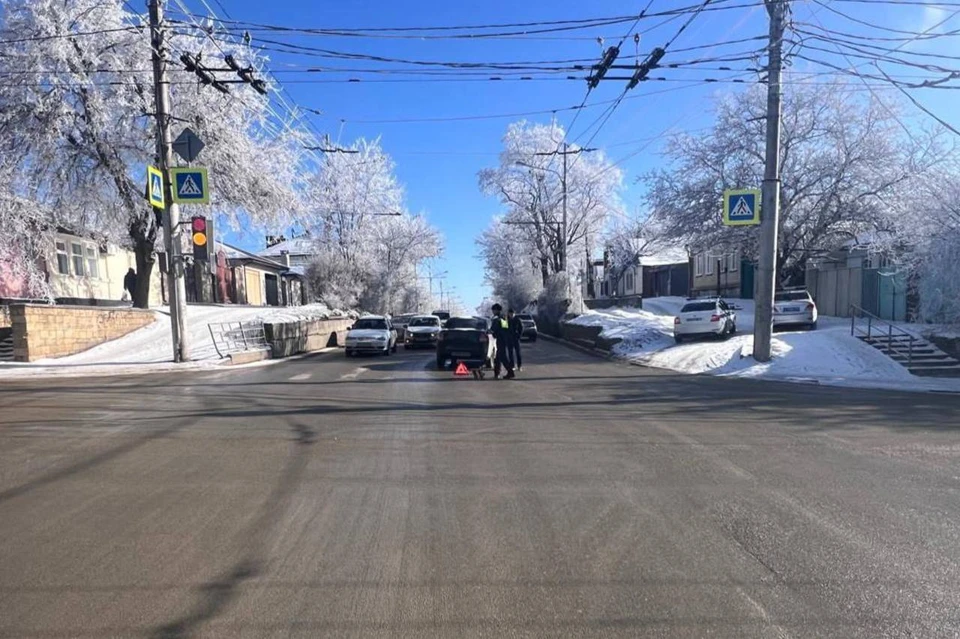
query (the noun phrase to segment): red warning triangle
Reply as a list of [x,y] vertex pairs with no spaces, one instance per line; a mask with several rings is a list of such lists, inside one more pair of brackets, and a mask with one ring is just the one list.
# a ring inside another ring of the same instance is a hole
[[457,376],[466,376],[470,374],[470,372],[468,368],[464,362],[460,362],[456,368],[454,374]]

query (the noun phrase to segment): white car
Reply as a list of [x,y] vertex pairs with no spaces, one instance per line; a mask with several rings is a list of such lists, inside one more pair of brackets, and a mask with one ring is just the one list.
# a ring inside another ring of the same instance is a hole
[[409,349],[424,347],[435,349],[440,331],[442,330],[440,317],[431,315],[422,315],[418,316],[414,316],[410,319],[405,331],[404,348]]
[[779,291],[775,293],[774,300],[773,323],[774,327],[793,325],[800,325],[812,330],[817,329],[818,317],[818,310],[812,297],[807,290],[795,290]]
[[681,343],[684,339],[707,336],[724,337],[734,334],[736,330],[736,313],[721,299],[698,301],[688,301],[681,309],[679,314],[674,321],[674,333],[676,342]]
[[368,315],[357,320],[347,332],[345,343],[345,355],[349,357],[361,353],[373,353],[389,355],[397,350],[397,335],[388,318],[381,316]]

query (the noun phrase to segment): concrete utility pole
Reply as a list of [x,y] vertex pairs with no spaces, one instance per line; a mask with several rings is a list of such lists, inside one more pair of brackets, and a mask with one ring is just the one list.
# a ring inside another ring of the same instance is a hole
[[755,305],[755,319],[753,356],[756,361],[765,362],[770,361],[774,295],[776,286],[776,272],[778,248],[779,204],[780,174],[779,165],[781,110],[781,90],[782,44],[788,0],[764,0],[770,17],[767,80],[768,85],[766,127],[765,173],[762,189],[760,248],[758,271],[758,284]]
[[163,220],[169,274],[171,279],[170,291],[170,309],[174,362],[188,361],[188,341],[185,323],[185,304],[186,296],[183,259],[181,253],[181,235],[178,205],[172,201],[169,170],[173,163],[172,136],[170,128],[170,96],[166,70],[167,64],[167,52],[163,22],[162,0],[150,0],[149,9],[152,49],[152,58],[157,129],[157,155],[159,168],[163,175],[165,208]]

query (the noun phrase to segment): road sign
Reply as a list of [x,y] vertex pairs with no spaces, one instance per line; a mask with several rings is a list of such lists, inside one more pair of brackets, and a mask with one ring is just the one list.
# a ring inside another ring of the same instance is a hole
[[186,162],[193,162],[198,156],[205,145],[201,139],[188,127],[184,129],[173,143],[172,146],[177,155]]
[[725,190],[723,198],[723,224],[729,226],[735,226],[756,225],[760,224],[761,191],[754,189],[743,189],[739,190]]
[[457,366],[454,374],[457,376],[466,376],[470,375],[470,371],[464,362],[460,362]]
[[172,185],[172,198],[174,202],[186,204],[209,204],[209,191],[207,168],[189,167],[187,168],[174,168],[170,170]]
[[165,203],[163,181],[163,173],[157,168],[153,166],[147,166],[147,193],[149,202],[153,207],[160,208],[165,208]]

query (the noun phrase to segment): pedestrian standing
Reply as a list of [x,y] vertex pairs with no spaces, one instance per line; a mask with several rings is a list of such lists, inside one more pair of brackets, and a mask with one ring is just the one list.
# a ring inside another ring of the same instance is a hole
[[502,306],[497,303],[492,306],[493,317],[491,330],[496,342],[497,351],[494,366],[494,375],[495,379],[500,379],[502,368],[506,368],[507,373],[503,379],[513,379],[515,375],[512,363],[509,357],[510,337],[509,321],[503,314]]
[[133,300],[135,293],[137,281],[137,275],[134,269],[131,267],[126,274],[123,281],[124,287],[124,299],[129,292],[130,299]]
[[522,364],[521,347],[520,343],[523,332],[523,326],[522,322],[513,309],[508,309],[508,322],[510,338],[510,342],[508,355],[517,372],[522,371]]

